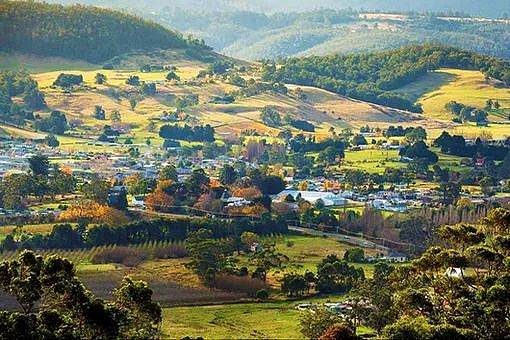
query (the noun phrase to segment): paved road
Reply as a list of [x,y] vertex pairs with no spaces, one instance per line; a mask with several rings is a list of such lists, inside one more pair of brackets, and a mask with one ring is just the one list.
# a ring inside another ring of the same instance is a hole
[[362,238],[355,237],[341,234],[331,233],[324,232],[313,229],[306,228],[294,226],[288,226],[289,230],[300,232],[306,234],[317,236],[326,236],[329,238],[334,239],[339,241],[366,248],[376,249],[384,251],[389,251],[389,248],[380,245]]

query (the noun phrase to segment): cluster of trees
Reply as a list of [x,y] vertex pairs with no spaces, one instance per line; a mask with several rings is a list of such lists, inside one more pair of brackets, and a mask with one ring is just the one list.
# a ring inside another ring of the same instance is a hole
[[[275,244],[269,243],[258,244],[258,234],[251,232],[244,232],[239,236],[220,239],[216,238],[211,230],[203,228],[188,234],[186,241],[186,249],[190,257],[189,267],[196,273],[203,282],[212,287],[231,286],[236,282],[241,282],[253,288],[244,291],[262,300],[267,299],[268,295],[265,282],[268,271],[275,268],[282,268],[288,259],[285,255],[276,250]],[[248,254],[250,263],[254,268],[250,274],[248,267],[238,267],[233,257],[234,252],[240,253],[242,251]],[[250,248],[255,243],[259,245],[256,250]]]
[[423,141],[419,141],[413,144],[409,144],[400,150],[399,155],[403,157],[407,157],[416,160],[423,160],[427,165],[438,163],[438,157],[433,151],[429,150],[428,146]]
[[[0,120],[23,126],[26,120],[30,120],[34,119],[33,111],[45,108],[46,104],[44,96],[39,90],[37,82],[31,78],[29,74],[21,71],[2,71],[0,74]],[[13,97],[22,97],[23,105],[13,101]]]
[[[340,293],[344,293],[349,291],[365,279],[363,269],[352,266],[348,264],[347,260],[340,259],[335,255],[329,255],[318,264],[316,274],[310,271],[305,272],[304,274],[290,273],[285,274],[281,281],[281,291],[289,296],[300,296],[308,292],[313,287],[322,294]],[[347,253],[345,257],[350,257]]]
[[270,81],[279,81],[317,87],[358,99],[416,112],[421,112],[421,107],[390,91],[397,89],[414,81],[428,72],[443,67],[449,67],[480,70],[490,77],[510,82],[510,63],[502,59],[484,56],[456,48],[437,45],[426,45],[422,46],[409,46],[386,52],[382,52],[347,55],[336,55],[321,57],[291,58],[284,61],[282,67],[277,69],[272,65],[265,64],[263,68],[263,79]]
[[340,138],[331,138],[323,140],[317,142],[314,136],[311,136],[307,138],[302,134],[298,134],[291,138],[289,142],[289,145],[292,151],[298,153],[316,152],[320,152],[330,147],[333,148],[340,158],[344,158],[344,152],[348,144],[346,141]]
[[273,127],[277,127],[281,126],[282,122],[281,116],[278,111],[277,111],[273,108],[269,106],[265,106],[261,111],[260,116],[261,119],[264,124]]
[[419,129],[423,130],[423,128],[419,127],[416,128],[412,127],[403,128],[402,126],[395,126],[392,125],[382,132],[385,137],[403,137],[410,133],[412,133],[415,129]]
[[242,88],[237,91],[233,91],[232,95],[237,98],[247,97],[251,97],[262,93],[269,92],[279,94],[287,94],[288,90],[286,86],[281,82],[276,82],[272,81],[264,82],[256,81],[253,79],[249,79]]
[[367,279],[359,288],[359,297],[369,302],[367,322],[386,338],[392,339],[407,338],[441,338],[447,336],[451,338],[466,339],[482,338],[486,339],[502,339],[507,337],[510,331],[509,314],[508,310],[510,286],[508,280],[509,274],[507,265],[509,250],[510,210],[498,208],[489,212],[486,218],[482,219],[478,225],[468,224],[447,225],[439,228],[437,234],[441,240],[441,246],[432,246],[420,257],[409,264],[395,268],[383,264],[377,265],[373,279]]
[[34,125],[35,128],[41,131],[47,132],[51,134],[63,135],[69,128],[66,116],[63,112],[56,110],[50,113],[49,117],[39,117],[35,120]]
[[269,216],[265,216],[259,220],[239,219],[232,220],[199,218],[170,220],[166,219],[142,220],[133,222],[115,223],[111,225],[101,224],[87,228],[87,223],[97,222],[85,217],[81,218],[78,227],[73,227],[68,223],[54,225],[51,232],[46,235],[39,234],[33,235],[24,235],[15,238],[10,234],[2,241],[1,246],[2,250],[32,249],[73,249],[88,248],[106,245],[115,245],[122,246],[138,244],[155,241],[184,241],[191,232],[201,229],[207,229],[212,232],[212,237],[219,239],[224,238],[229,238],[238,240],[243,232],[251,232],[259,235],[284,234],[288,232],[287,223],[281,218],[274,219]]
[[297,129],[307,132],[315,132],[315,126],[307,121],[303,120],[298,120],[290,119],[289,124],[291,126]]
[[356,268],[348,264],[347,261],[340,259],[335,255],[328,255],[317,267],[317,290],[322,293],[340,293],[349,291],[358,282],[365,278],[364,273],[362,268]]
[[261,110],[260,117],[263,123],[268,126],[275,127],[280,127],[286,123],[291,126],[297,129],[307,132],[314,132],[316,127],[312,124],[304,120],[299,120],[293,119],[289,116],[284,117],[283,119],[278,111],[272,107],[266,106]]
[[112,293],[113,297],[112,301],[105,301],[94,296],[77,278],[74,264],[56,255],[44,258],[29,251],[24,251],[16,259],[0,262],[0,287],[2,291],[14,297],[20,306],[21,311],[0,311],[0,338],[37,339],[64,338],[72,339],[89,338],[103,339],[126,338],[156,338],[159,333],[159,328],[162,318],[162,310],[158,303],[152,301],[152,290],[144,281],[134,281],[129,278],[124,278],[118,287]]
[[509,149],[503,146],[496,146],[485,143],[478,138],[473,145],[468,145],[464,137],[459,135],[450,135],[447,131],[443,131],[441,135],[436,139],[434,140],[433,145],[441,148],[441,152],[448,154],[464,157],[474,158],[475,156],[486,157],[491,160],[502,161],[506,157],[509,152]]
[[215,140],[214,135],[214,128],[208,124],[203,126],[201,125],[193,126],[193,127],[186,125],[182,126],[176,125],[165,125],[161,126],[159,133],[160,137],[165,139],[184,140],[189,141],[212,142]]
[[173,104],[176,108],[177,112],[181,112],[186,108],[192,106],[198,105],[199,103],[199,99],[198,95],[194,94],[190,94],[190,95],[183,96],[179,96],[174,99]]
[[456,116],[453,120],[460,122],[465,122],[467,121],[481,123],[487,121],[488,114],[486,111],[476,108],[472,106],[467,106],[463,104],[459,103],[455,101],[450,101],[445,105],[445,109]]
[[72,74],[60,73],[56,79],[53,83],[53,86],[56,86],[64,88],[70,88],[76,85],[83,83],[83,76],[80,74]]
[[50,167],[49,162],[47,157],[42,155],[34,155],[29,160],[30,171],[28,173],[12,174],[4,177],[0,186],[0,206],[6,209],[21,210],[25,208],[25,200],[30,194],[40,199],[46,195],[54,196],[60,194],[66,194],[74,191],[76,186],[76,180],[70,173],[63,171],[56,166]]
[[0,20],[3,24],[2,35],[0,39],[0,48],[5,51],[16,51],[51,56],[60,56],[75,59],[83,59],[91,62],[98,63],[130,51],[139,50],[151,50],[159,48],[203,48],[200,44],[183,38],[181,34],[167,29],[162,26],[142,19],[138,17],[102,8],[78,5],[70,6],[32,2],[2,1],[0,5]]

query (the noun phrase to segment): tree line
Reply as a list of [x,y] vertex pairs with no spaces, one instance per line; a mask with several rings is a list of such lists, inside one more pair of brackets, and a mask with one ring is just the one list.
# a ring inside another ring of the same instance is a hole
[[284,234],[288,232],[286,221],[280,218],[273,218],[265,216],[259,220],[242,219],[232,220],[204,218],[168,220],[164,219],[142,220],[115,226],[105,225],[98,225],[87,229],[86,221],[73,228],[70,224],[57,224],[53,226],[52,230],[49,234],[23,235],[20,239],[15,241],[12,235],[8,235],[1,243],[1,250],[34,249],[72,249],[89,248],[98,246],[113,245],[122,246],[140,244],[153,241],[184,241],[191,232],[201,229],[210,230],[211,236],[216,239],[227,238],[237,240],[243,232],[253,232],[259,235]]
[[187,125],[182,126],[176,125],[165,125],[161,126],[159,133],[160,138],[169,139],[192,141],[208,142],[212,142],[215,140],[214,135],[214,128],[208,124],[204,126],[200,125],[191,127]]
[[444,130],[441,135],[433,142],[433,145],[441,148],[441,152],[457,156],[474,158],[475,156],[486,157],[491,160],[503,161],[509,152],[509,149],[504,146],[496,146],[485,143],[478,138],[472,145],[468,145],[464,137],[459,135],[451,135]]

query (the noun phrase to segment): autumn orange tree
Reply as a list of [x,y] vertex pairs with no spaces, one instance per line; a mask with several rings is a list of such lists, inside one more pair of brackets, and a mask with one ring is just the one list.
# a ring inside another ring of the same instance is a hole
[[145,200],[145,204],[147,208],[152,211],[169,211],[170,207],[175,205],[175,199],[171,196],[161,190],[156,190],[156,191],[148,195]]
[[129,220],[124,213],[116,209],[100,203],[92,202],[89,203],[85,203],[73,205],[59,215],[58,221],[65,222],[74,222],[85,221],[91,223],[101,223],[113,226],[127,223]]

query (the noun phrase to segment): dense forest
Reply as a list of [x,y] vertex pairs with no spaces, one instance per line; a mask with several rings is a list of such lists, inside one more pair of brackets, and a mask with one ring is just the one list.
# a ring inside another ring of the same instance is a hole
[[476,70],[482,71],[486,76],[502,80],[508,84],[510,77],[510,62],[500,59],[481,55],[460,49],[438,45],[426,45],[424,46],[408,46],[386,52],[369,53],[344,56],[339,54],[323,57],[291,58],[283,61],[282,66],[277,69],[275,65],[270,63],[265,63],[263,76],[266,81],[280,82],[319,87],[339,94],[396,108],[417,112],[421,112],[422,108],[397,94],[389,92],[412,82],[429,72],[443,67]]
[[167,29],[162,26],[142,19],[138,17],[106,9],[76,5],[66,7],[59,5],[53,5],[28,1],[8,1],[0,0],[0,49],[6,51],[14,51],[49,56],[60,56],[75,59],[81,59],[96,63],[102,62],[120,54],[137,50],[145,50],[177,48],[205,48],[200,42],[191,39],[186,41],[181,34]]

